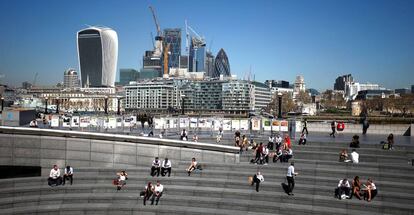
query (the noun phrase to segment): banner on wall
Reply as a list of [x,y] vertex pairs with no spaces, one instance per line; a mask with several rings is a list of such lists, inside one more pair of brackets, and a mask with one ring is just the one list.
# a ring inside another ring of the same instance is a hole
[[126,118],[125,116],[123,120],[124,126],[125,127],[131,127],[132,125],[133,118],[130,116],[126,116]]
[[190,128],[196,128],[197,126],[197,118],[190,118]]
[[171,119],[170,120],[170,128],[177,128],[178,126],[178,119],[174,118],[173,118]]
[[154,125],[155,129],[164,129],[164,120],[160,118],[154,118]]
[[231,126],[232,121],[228,119],[224,119],[223,122],[223,130],[224,130],[228,131],[232,129],[232,124]]
[[199,118],[201,119],[198,119],[198,127],[200,128],[204,128],[208,127],[207,123],[207,119],[203,118]]
[[261,127],[260,124],[261,120],[258,118],[252,118],[251,120],[252,126],[252,130],[257,131],[259,131]]
[[289,131],[288,130],[288,121],[284,121],[286,120],[282,121],[281,120],[280,127],[280,131],[285,132]]
[[272,120],[268,119],[263,118],[262,120],[263,124],[263,127],[265,131],[270,131],[272,129],[271,126],[271,121]]
[[71,123],[71,127],[76,127],[74,128],[79,127],[79,123],[80,119],[79,116],[73,116],[72,119]]
[[98,121],[96,117],[91,117],[90,120],[90,126],[94,126],[94,127],[98,126]]
[[117,123],[116,122],[117,127],[122,127],[122,123],[123,121],[121,117],[117,117],[116,119]]
[[69,117],[64,116],[63,118],[63,122],[62,126],[65,127],[70,127],[71,125],[71,118]]
[[90,117],[88,116],[84,116],[86,117],[81,117],[80,120],[80,127],[84,128],[89,126],[90,124]]
[[52,116],[51,123],[51,127],[59,127],[59,116]]
[[213,119],[212,123],[213,125],[214,130],[218,131],[220,128],[223,128],[223,119]]
[[280,130],[281,121],[277,120],[273,120],[272,123],[272,130],[276,132],[279,132]]
[[247,119],[244,119],[240,120],[240,130],[249,130],[249,121]]
[[113,129],[117,127],[117,119],[113,117],[111,117],[110,119],[109,117],[108,123],[108,127],[109,129]]
[[179,124],[180,128],[187,128],[189,125],[189,119],[187,118],[180,118],[179,120]]

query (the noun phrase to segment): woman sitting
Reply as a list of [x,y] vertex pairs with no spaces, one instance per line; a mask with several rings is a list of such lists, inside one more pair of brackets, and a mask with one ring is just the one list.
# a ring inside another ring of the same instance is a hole
[[394,148],[393,149],[394,141],[394,137],[392,133],[387,137],[387,141],[385,144],[384,142],[383,149],[393,150]]
[[348,156],[347,151],[346,149],[342,149],[342,150],[339,155],[339,162],[346,162],[348,160]]
[[359,143],[359,137],[358,135],[354,135],[352,139],[352,143],[351,141],[350,146],[352,148],[360,148]]
[[355,176],[355,177],[352,183],[352,195],[356,196],[360,201],[361,199],[361,193],[360,195],[361,188],[361,184],[359,178],[359,176]]
[[145,186],[144,191],[141,192],[141,196],[145,197],[144,198],[143,201],[143,205],[146,205],[146,201],[149,200],[149,199],[153,194],[155,188],[154,187],[151,182],[147,182],[149,183]]
[[368,179],[366,184],[364,186],[365,193],[364,196],[364,200],[366,199],[369,203],[377,194],[377,189],[375,185],[372,180],[373,179]]
[[126,185],[127,175],[126,171],[122,171],[119,173],[117,173],[118,179],[117,179],[118,181],[117,186],[117,190],[121,190],[122,187]]
[[192,158],[192,161],[190,165],[186,170],[188,172],[188,176],[190,176],[191,172],[197,169],[197,162],[195,158]]

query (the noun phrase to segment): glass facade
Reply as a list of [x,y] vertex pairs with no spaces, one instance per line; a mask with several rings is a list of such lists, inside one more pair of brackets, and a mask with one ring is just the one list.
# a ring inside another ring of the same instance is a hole
[[164,29],[164,39],[166,44],[170,44],[170,48],[169,50],[171,54],[170,53],[169,60],[169,67],[179,67],[179,62],[181,54],[181,29],[179,28],[175,28],[171,29]]
[[120,84],[124,86],[129,84],[130,81],[136,81],[138,77],[138,71],[134,69],[120,69]]
[[88,80],[90,86],[101,86],[102,74],[102,46],[100,32],[97,30],[90,29],[79,32],[78,37],[79,60],[80,62],[81,73],[82,87],[86,86]]
[[220,75],[222,75],[226,77],[231,76],[229,63],[228,58],[224,50],[222,49],[220,49],[215,59],[214,65],[215,65],[214,73],[212,77],[214,78],[216,77],[220,77]]
[[191,41],[189,55],[189,72],[207,72],[205,71],[206,57],[206,44],[202,41],[201,41],[196,38],[191,38]]

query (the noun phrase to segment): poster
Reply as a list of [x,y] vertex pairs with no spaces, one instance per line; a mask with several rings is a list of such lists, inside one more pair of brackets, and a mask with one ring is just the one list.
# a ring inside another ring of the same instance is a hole
[[224,119],[223,122],[223,130],[228,131],[232,129],[232,124],[231,126],[232,122],[232,121],[228,119]]
[[223,128],[223,119],[213,119],[212,124],[214,125],[212,125],[214,130],[217,131],[221,128]]
[[277,120],[273,120],[272,123],[272,131],[277,132],[281,131],[280,130],[281,121]]
[[189,125],[189,119],[187,118],[180,118],[179,121],[179,127],[182,128],[187,128]]
[[289,131],[288,130],[288,121],[284,121],[286,120],[282,121],[281,122],[280,131],[285,132]]
[[90,126],[97,127],[98,125],[98,121],[96,117],[91,117],[90,120]]
[[59,116],[53,116],[51,120],[51,127],[59,127]]
[[164,125],[164,119],[162,118],[154,118],[154,128],[157,129],[161,129],[165,128]]
[[80,120],[80,127],[84,128],[89,126],[90,124],[90,117],[88,116],[84,116],[86,117],[81,117]]
[[232,131],[233,130],[240,130],[240,120],[236,119],[238,120],[231,120]]
[[266,131],[270,131],[271,129],[271,120],[269,119],[264,118],[262,119],[263,125],[263,129]]
[[252,125],[252,130],[257,131],[259,131],[261,127],[260,125],[261,121],[260,118],[253,118],[251,119]]
[[121,117],[117,117],[116,120],[116,126],[118,127],[122,127],[123,123],[123,121]]
[[70,127],[71,125],[71,118],[66,116],[63,117],[63,122],[62,126],[65,127]]
[[249,121],[247,119],[244,119],[240,120],[240,130],[244,130],[245,131],[249,130]]
[[108,123],[108,127],[109,129],[113,129],[116,128],[117,124],[117,119],[113,117],[111,117],[110,119],[109,117]]
[[178,122],[179,121],[175,118],[171,118],[170,120],[169,118],[169,124],[170,122],[169,127],[172,128],[177,128]]
[[79,116],[73,116],[72,119],[71,123],[71,127],[74,128],[79,127],[79,119],[80,121]]
[[123,122],[125,127],[129,127],[133,126],[133,122],[132,124],[133,120],[134,119],[130,116],[126,116],[123,121],[125,122]]
[[190,128],[197,128],[197,122],[198,122],[197,118],[190,118]]
[[203,118],[199,118],[198,121],[198,127],[200,128],[204,128],[208,127],[207,124],[207,119]]

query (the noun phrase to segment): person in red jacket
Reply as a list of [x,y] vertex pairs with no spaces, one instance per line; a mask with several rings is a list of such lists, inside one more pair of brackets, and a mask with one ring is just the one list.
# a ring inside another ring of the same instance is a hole
[[285,148],[289,148],[290,150],[291,146],[291,142],[290,138],[288,134],[286,134],[284,140],[284,144]]

